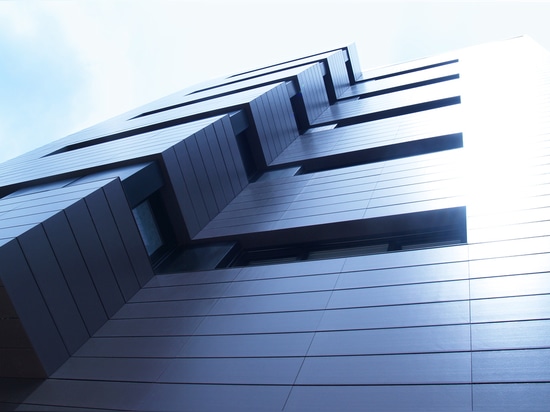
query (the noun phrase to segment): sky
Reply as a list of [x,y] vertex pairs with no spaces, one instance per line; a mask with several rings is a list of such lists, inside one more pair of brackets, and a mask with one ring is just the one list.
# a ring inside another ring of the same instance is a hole
[[486,42],[502,40],[527,34],[550,51],[550,1],[438,1],[296,0],[179,0],[0,0],[0,162],[199,82],[342,46],[355,41],[363,70],[446,52]]

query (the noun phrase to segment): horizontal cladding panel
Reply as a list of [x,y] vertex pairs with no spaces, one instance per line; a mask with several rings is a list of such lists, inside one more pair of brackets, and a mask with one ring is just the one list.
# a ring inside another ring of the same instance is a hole
[[104,337],[143,337],[166,336],[179,336],[192,335],[203,320],[203,317],[174,317],[170,318],[134,319],[111,319],[93,336],[97,338]]
[[412,105],[458,96],[460,95],[458,80],[454,80],[443,83],[434,84],[413,89],[395,92],[384,95],[371,97],[372,98],[350,101],[342,101],[329,107],[326,111],[314,121],[317,125],[337,122],[344,119]]
[[303,66],[321,61],[338,52],[338,50],[317,54],[304,58],[302,58],[271,66],[256,70],[254,70],[244,73],[232,76],[227,78],[227,81],[238,81],[253,77],[265,76],[271,73],[277,73],[299,66]]
[[279,165],[291,162],[307,161],[313,158],[351,152],[361,150],[380,150],[381,147],[439,136],[454,134],[462,131],[457,121],[457,106],[451,106],[407,115],[337,128],[325,131],[316,132],[302,135],[285,150],[273,163]]
[[175,358],[188,341],[188,337],[177,337],[138,337],[90,338],[73,356],[95,358],[99,357],[112,358]]
[[550,383],[507,383],[503,384],[476,384],[472,386],[473,404],[475,410],[485,410],[516,411],[522,410],[529,411],[545,411],[548,407],[548,400],[550,397]]
[[250,384],[261,385],[292,385],[294,382],[302,364],[302,358],[298,357],[289,358],[278,357],[274,358],[207,358],[173,359],[157,382],[171,383],[229,384],[236,385]]
[[472,352],[472,378],[474,383],[497,383],[508,382],[512,383],[525,382],[546,382],[550,381],[550,368],[548,368],[548,359],[550,355],[550,349],[526,349],[528,350]]
[[126,160],[157,155],[176,143],[191,135],[195,132],[221,119],[220,116],[173,127],[160,131],[145,133],[83,148],[37,159],[24,163],[4,174],[0,178],[0,185],[5,186],[40,179],[45,177],[63,174],[96,167],[103,167],[109,164],[115,164]]
[[143,288],[136,293],[129,301],[133,303],[142,302],[175,300],[216,298],[224,295],[230,284],[224,283],[208,285],[199,285],[179,286],[152,288]]
[[208,298],[204,299],[180,300],[149,302],[128,303],[121,308],[111,319],[128,319],[151,318],[162,318],[188,316],[201,316],[209,314],[213,307],[217,301],[215,298],[211,299]]
[[534,295],[514,297],[496,298],[476,300],[471,300],[472,322],[491,322],[523,320],[550,319],[550,295]]
[[314,333],[296,333],[292,334],[278,334],[244,335],[202,336],[191,336],[180,352],[178,356],[188,358],[215,358],[220,357],[224,358],[257,357],[291,357],[305,356],[311,343]]
[[172,383],[168,384],[157,384],[151,387],[145,401],[140,404],[140,408],[155,411],[169,411],[180,412],[182,405],[189,405],[191,409],[211,411],[227,410],[228,406],[237,405],[239,410],[248,411],[259,411],[268,408],[279,411],[283,410],[285,402],[291,389],[290,385],[237,385],[177,384]]
[[363,412],[365,408],[383,412],[392,412],[401,410],[425,412],[454,411],[470,411],[472,403],[471,386],[466,384],[460,385],[336,385],[332,386],[318,385],[294,386],[285,406],[285,411],[295,412],[310,411],[320,412],[342,410],[353,412]]
[[430,265],[443,263],[464,262],[468,262],[468,246],[462,244],[461,246],[445,247],[444,248],[397,252],[387,254],[347,258],[342,271],[351,271],[374,270],[385,268],[396,268],[420,265]]
[[332,295],[327,307],[331,309],[339,308],[382,306],[388,305],[407,304],[438,302],[460,300],[467,300],[469,296],[469,284],[467,280],[453,281],[407,285],[376,287],[355,289],[335,290]]
[[468,213],[468,220],[472,231],[480,230],[487,228],[493,230],[508,226],[519,224],[545,221],[549,220],[550,214],[550,206],[544,207],[523,209],[501,212],[493,211],[492,213],[475,215]]
[[472,277],[487,277],[511,275],[529,273],[544,272],[548,271],[550,259],[550,253],[537,254],[496,258],[479,260],[472,260],[470,263],[470,272]]
[[[383,286],[422,283],[452,280],[469,279],[468,262],[463,262],[458,262],[410,266],[391,268],[383,268],[366,271],[346,272],[341,273],[336,286],[337,289],[342,289]],[[399,252],[392,254],[392,258],[396,258]]]
[[269,279],[287,277],[315,275],[335,273],[339,273],[346,259],[332,259],[323,261],[305,261],[288,264],[280,264],[252,267],[243,267],[235,280]]
[[225,268],[223,269],[219,269],[191,272],[158,275],[151,279],[145,287],[173,286],[177,286],[199,284],[210,284],[215,283],[230,282],[234,280],[242,270],[242,268]]
[[155,382],[172,363],[166,359],[152,358],[90,358],[70,357],[51,377],[55,379],[84,380],[113,381],[136,382]]
[[[508,224],[501,227],[496,227],[480,229],[471,228],[469,232],[469,239],[473,242],[492,242],[490,243],[484,243],[486,249],[492,249],[499,244],[509,250],[515,243],[519,246],[521,238],[531,238],[540,237],[538,241],[534,239],[528,240],[522,239],[525,248],[528,241],[535,247],[537,242],[542,243],[544,239],[550,232],[550,220],[543,220],[534,222],[515,224],[514,225]],[[505,251],[501,251],[501,255],[505,255]],[[494,241],[504,240],[504,242],[494,242]],[[483,248],[479,247],[479,253]],[[495,255],[494,251],[490,254]]]
[[0,239],[12,239],[17,237],[31,229],[37,226],[35,225],[37,224],[29,224],[27,225],[23,225],[7,227],[0,227]]
[[458,324],[467,324],[469,320],[469,301],[456,301],[454,302],[444,302],[409,305],[357,308],[337,309],[326,311],[320,324],[318,330],[348,330],[426,326]]
[[37,186],[35,191],[29,193],[25,193],[15,196],[11,196],[0,199],[0,205],[1,207],[10,205],[11,206],[21,207],[28,203],[37,204],[46,204],[55,200],[56,199],[70,199],[82,197],[91,192],[107,184],[113,180],[111,177],[107,179],[101,179],[83,183],[77,183],[67,186],[49,189],[47,188],[41,189],[42,186]]
[[[238,92],[241,90],[273,83],[284,81],[288,81],[299,76],[302,72],[307,71],[312,67],[318,66],[318,63],[313,62],[297,67],[291,67],[275,72],[270,73],[257,77],[240,76],[228,79],[226,84],[221,83],[205,90],[192,93],[185,96],[178,96],[178,100],[174,100],[173,105],[179,105],[196,104],[196,100],[207,99],[224,94],[229,94]],[[164,102],[162,108],[171,106]]]
[[436,211],[444,209],[450,209],[464,207],[466,204],[466,199],[459,195],[455,196],[444,196],[440,197],[434,196],[429,200],[388,204],[384,204],[379,207],[370,207],[366,210],[361,218],[364,219],[374,219],[374,218],[390,216],[419,212]]
[[254,295],[308,292],[313,291],[333,290],[339,275],[337,274],[323,274],[321,275],[315,275],[300,277],[296,277],[273,279],[232,282],[224,294],[225,297],[247,296]]
[[445,55],[440,55],[436,56],[428,57],[406,62],[374,68],[363,72],[363,79],[372,79],[384,76],[411,70],[426,70],[429,66],[436,65],[440,66],[450,64],[455,64],[455,60],[457,60],[457,56]]
[[271,333],[314,332],[323,316],[323,311],[312,311],[308,312],[297,312],[254,314],[211,316],[206,317],[200,324],[194,334],[199,335],[255,334],[266,333]]
[[74,410],[94,410],[93,408],[108,410],[113,408],[122,410],[126,409],[139,410],[146,396],[152,390],[147,383],[112,382],[91,381],[81,380],[47,379],[26,398],[20,409],[30,406],[30,410],[40,408],[43,404],[45,410],[63,410],[59,405]]
[[[315,215],[303,216],[292,218],[281,219],[272,226],[272,230],[287,229],[303,226],[311,226],[327,224],[338,222],[361,220],[364,214],[364,205],[350,205],[342,211],[337,211],[331,210],[325,213],[320,213]],[[353,207],[358,207],[355,209],[349,209]]]
[[278,312],[288,312],[314,310],[321,310],[325,309],[332,292],[330,289],[325,291],[304,292],[296,293],[272,295],[269,294],[256,296],[226,297],[218,300],[209,314],[214,315],[244,314]]
[[[470,245],[470,257],[472,260],[531,254],[548,252],[548,237],[540,234],[538,231],[538,225],[546,229],[546,234],[550,233],[550,229],[545,222],[539,222],[522,225],[516,225],[507,227],[503,230],[504,234],[500,235],[501,231],[496,229],[497,234],[495,236],[497,239],[502,237],[507,240],[497,241],[490,241],[482,243],[472,243],[480,240],[473,234],[471,228],[468,233],[468,238]],[[509,236],[513,238],[509,240],[505,238]],[[521,230],[515,231],[518,227]]]
[[71,206],[81,199],[74,199],[58,202],[53,202],[41,205],[33,206],[29,205],[28,207],[22,208],[17,208],[7,212],[2,215],[3,221],[4,223],[9,222],[11,218],[23,218],[28,216],[29,218],[33,219],[33,216],[40,215],[50,214],[54,214],[63,210]]
[[343,94],[341,98],[356,96],[401,86],[410,85],[416,83],[457,74],[459,73],[459,68],[457,63],[450,64],[398,75],[376,80],[363,81],[350,86],[350,89]]
[[550,272],[542,272],[544,273],[525,274],[521,274],[509,276],[499,276],[474,279],[471,280],[471,295],[472,299],[481,298],[517,296],[525,295],[550,293]]
[[471,353],[436,353],[432,354],[390,355],[355,356],[349,357],[306,357],[296,382],[297,384],[318,385],[334,385],[401,384],[434,384],[467,383],[471,382]]
[[[421,156],[415,161],[388,161],[375,165],[364,165],[327,171],[287,178],[277,185],[277,181],[258,182],[250,185],[218,215],[208,224],[198,237],[207,237],[227,234],[244,233],[264,227],[268,230],[292,227],[327,223],[410,212],[405,206],[409,205],[417,211],[463,205],[464,184],[455,177],[459,174],[454,163],[462,156],[460,151],[449,153],[426,156]],[[379,174],[383,165],[387,173]],[[376,190],[372,190],[376,183]]]
[[308,352],[308,356],[329,356],[399,354],[447,352],[470,351],[470,325],[451,325],[449,326],[435,326],[415,328],[405,328],[325,332],[316,332]]
[[[202,101],[196,102],[192,104],[163,111],[146,116],[133,118],[124,122],[120,122],[115,125],[110,130],[112,134],[128,130],[136,129],[141,127],[163,122],[195,116],[199,116],[203,117],[207,116],[214,117],[211,113],[223,111],[230,112],[236,110],[240,107],[247,104],[280,84],[280,82],[275,84],[261,86],[248,90],[238,92]],[[193,128],[192,123],[199,124],[205,120],[203,119],[188,123],[187,127],[193,134],[207,125],[203,123],[203,127]]]
[[[521,350],[531,348],[550,348],[550,319],[543,320],[530,320],[513,322],[505,321],[500,321],[496,323],[488,323],[472,324],[471,329],[472,341],[472,350],[482,351],[493,350]],[[473,314],[473,322],[477,321],[478,317]],[[474,307],[473,312],[477,309]]]

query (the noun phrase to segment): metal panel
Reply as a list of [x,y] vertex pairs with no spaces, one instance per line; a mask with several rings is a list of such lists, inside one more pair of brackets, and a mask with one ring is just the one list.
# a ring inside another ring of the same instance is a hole
[[290,357],[305,356],[313,337],[312,333],[286,333],[282,334],[231,335],[211,336],[191,336],[179,354],[180,357],[189,358],[215,358],[219,357],[224,358],[263,357]]
[[443,353],[437,354],[396,355],[339,357],[307,357],[303,364],[296,382],[298,384],[348,385],[367,384],[436,384],[467,383],[471,382],[471,355],[467,353]]
[[112,317],[125,301],[114,275],[88,210],[84,201],[79,201],[65,211],[70,225],[99,295],[108,317]]
[[35,370],[36,376],[42,376],[44,372],[49,375],[69,356],[68,352],[40,290],[26,261],[25,257],[17,241],[12,241],[0,247],[0,256],[3,267],[1,274],[2,281],[9,295],[20,320],[25,327],[26,332],[41,363],[41,367],[37,365]]
[[103,188],[109,207],[126,251],[127,251],[130,262],[138,280],[139,286],[144,286],[147,282],[151,280],[154,274],[146,251],[134,219],[121,187],[115,182],[107,185]]
[[165,383],[190,383],[213,384],[235,384],[289,385],[294,382],[302,363],[302,358],[288,358],[279,357],[275,358],[205,358],[178,359],[172,360],[158,381]]
[[96,331],[106,322],[107,316],[104,309],[84,260],[77,245],[70,227],[64,213],[59,213],[45,222],[43,226],[58,263],[80,313],[86,325],[89,334],[91,335]]
[[316,332],[307,356],[363,355],[388,354],[424,353],[466,351],[470,350],[470,330],[469,325],[453,325],[451,326],[438,326],[415,328],[380,329],[366,330],[329,332]]
[[370,386],[355,385],[351,386],[342,385],[332,386],[294,386],[285,407],[285,411],[331,411],[340,410],[361,412],[366,410],[387,411],[397,411],[402,410],[423,412],[428,411],[466,411],[471,410],[472,399],[470,385],[397,385],[386,386],[382,385]]
[[129,299],[139,290],[139,285],[133,268],[129,258],[128,253],[122,240],[116,223],[113,217],[103,191],[102,190],[93,193],[86,197],[85,201],[103,247],[123,296],[125,300]]
[[67,349],[70,354],[74,353],[88,338],[89,334],[61,269],[42,226],[38,226],[33,230],[28,232],[21,236],[19,240],[23,252],[50,313]]

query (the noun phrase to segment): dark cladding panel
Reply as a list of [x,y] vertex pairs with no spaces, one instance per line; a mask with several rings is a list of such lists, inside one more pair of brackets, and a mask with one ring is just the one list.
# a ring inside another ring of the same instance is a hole
[[232,189],[232,185],[222,152],[216,131],[213,125],[212,125],[204,129],[206,147],[212,158],[213,168],[210,172],[214,179],[219,180],[219,188],[220,194],[223,194],[222,208],[226,206],[236,195]]
[[86,197],[85,201],[96,229],[97,233],[121,291],[125,301],[131,298],[139,289],[139,285],[133,268],[122,240],[115,221],[113,217],[103,191],[99,190]]
[[192,208],[197,217],[199,227],[203,227],[211,220],[207,210],[206,201],[202,192],[203,190],[194,170],[194,167],[191,162],[190,155],[187,149],[187,146],[184,141],[174,146],[174,148],[177,159],[189,197],[189,201],[185,201],[185,203],[179,206],[182,208]]
[[[178,211],[182,214],[189,236],[192,237],[199,232],[202,226],[198,219],[193,202],[193,201],[197,202],[200,199],[194,199],[190,196],[187,184],[184,179],[176,153],[174,148],[171,148],[162,153],[163,162],[167,171],[169,183],[172,189],[176,199],[178,207]],[[202,208],[204,216],[206,216],[206,212]],[[206,217],[205,222],[209,221]]]
[[219,411],[227,410],[254,411],[271,410],[282,411],[291,387],[286,385],[214,385],[176,384],[159,384],[151,387],[145,400],[140,405],[144,410],[159,411],[157,410],[178,412],[182,411],[182,405],[188,406],[190,410]]
[[239,154],[235,136],[234,135],[230,124],[224,127],[224,121],[229,122],[229,119],[224,119],[220,122],[216,122],[213,126],[221,153],[225,170],[226,176],[229,181],[233,196],[236,196],[245,186],[248,183],[242,162]]
[[223,207],[229,202],[225,197],[224,191],[218,174],[216,168],[216,163],[222,159],[214,159],[208,140],[210,135],[201,130],[188,140],[189,144],[193,139],[196,142],[198,149],[199,156],[204,166],[204,184],[211,188],[215,202],[218,211],[223,209]]
[[96,332],[107,320],[107,316],[90,275],[67,220],[63,213],[60,213],[44,222],[43,226],[56,258],[60,266],[69,288],[90,335]]
[[270,135],[268,126],[263,108],[259,99],[255,99],[249,104],[256,130],[257,131],[260,144],[265,161],[268,165],[273,159],[273,151],[274,153],[273,143],[269,135]]
[[124,303],[124,299],[106,255],[91,217],[85,202],[83,200],[68,208],[65,212],[75,237],[102,302],[108,317],[113,316],[116,312]]
[[475,384],[472,391],[473,397],[473,410],[488,411],[488,410],[499,411],[546,411],[548,408],[548,401],[550,398],[550,383],[516,383],[494,384]]
[[69,353],[73,353],[89,338],[89,334],[60,267],[42,226],[37,226],[34,230],[30,231],[19,237],[19,241],[23,252],[42,295]]
[[68,352],[41,292],[26,261],[25,257],[17,241],[13,240],[0,248],[0,260],[2,264],[0,275],[20,320],[24,327],[34,350],[40,360],[43,370],[36,364],[33,376],[42,377],[44,373],[50,374],[63,362],[69,357]]
[[550,354],[550,349],[536,349],[491,351],[475,352],[472,353],[472,376],[474,383],[515,383],[524,382],[528,383],[537,382],[542,382],[547,383],[550,379],[550,368],[548,368],[548,361]]
[[218,358],[269,357],[299,357],[304,356],[307,352],[314,333],[296,333],[292,334],[267,334],[245,335],[198,336],[191,336],[180,352],[178,356],[185,358]]
[[[290,100],[286,91],[286,85],[281,83],[261,96],[250,102],[249,106],[251,111],[253,121],[254,121],[266,163],[269,164],[293,141],[298,137],[298,132],[294,117],[291,113],[291,105]],[[285,93],[280,93],[278,89],[283,89]],[[289,129],[287,124],[291,124],[291,128]]]
[[425,412],[456,411],[471,411],[472,398],[470,384],[458,385],[382,385],[364,386],[360,385],[310,386],[294,386],[289,397],[284,410],[295,412],[309,411],[313,412],[322,411],[330,412],[337,411],[362,412],[370,410],[384,412],[406,411]]
[[131,264],[134,270],[140,287],[143,287],[154,275],[148,256],[139,232],[123,191],[118,181],[114,181],[103,188],[111,212],[128,255]]
[[296,383],[306,385],[336,385],[395,384],[444,384],[471,383],[471,353],[443,353],[421,354],[390,355],[356,356],[332,357],[306,357]]
[[334,97],[337,99],[349,88],[350,84],[346,66],[346,56],[344,51],[340,50],[335,52],[327,57],[327,63],[330,74],[330,79],[333,91],[329,89],[329,93],[334,92]]
[[205,358],[196,358],[172,360],[158,381],[164,383],[187,383],[210,384],[248,384],[252,383],[266,385],[274,384],[283,385],[290,385],[294,383],[302,362],[302,357],[288,358],[279,357],[275,358]]
[[[199,194],[204,200],[204,206],[208,214],[210,220],[214,218],[218,213],[220,209],[216,202],[214,192],[211,183],[209,182],[206,167],[200,153],[199,146],[197,140],[197,135],[193,135],[184,140],[184,144],[187,152],[191,167],[199,189]],[[188,174],[184,172],[184,179]]]
[[470,325],[445,325],[438,326],[411,328],[396,328],[346,331],[324,332],[317,332],[308,351],[308,356],[367,355],[448,352],[468,351],[470,347]]

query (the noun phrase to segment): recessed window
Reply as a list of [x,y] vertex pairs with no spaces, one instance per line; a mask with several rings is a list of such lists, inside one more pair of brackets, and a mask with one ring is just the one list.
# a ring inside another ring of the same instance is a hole
[[137,225],[146,249],[149,256],[152,256],[156,251],[160,249],[163,244],[162,238],[158,224],[156,220],[149,200],[145,200],[134,208],[132,211]]

